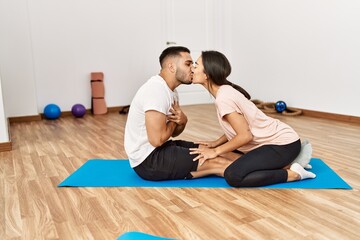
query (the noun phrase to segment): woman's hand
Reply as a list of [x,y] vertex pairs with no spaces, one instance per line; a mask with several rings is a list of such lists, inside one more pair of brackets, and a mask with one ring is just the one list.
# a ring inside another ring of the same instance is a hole
[[227,142],[228,142],[228,140],[225,135],[224,133],[223,135],[216,140],[210,141],[201,141],[203,140],[195,142],[197,145],[198,143],[200,148],[202,147],[215,148]]
[[199,160],[200,167],[206,160],[211,159],[217,157],[218,155],[215,150],[214,148],[190,148],[190,154],[192,155],[199,154],[192,160],[194,161]]
[[198,144],[204,147],[210,148],[214,148],[217,147],[217,142],[215,141],[198,141],[193,143]]

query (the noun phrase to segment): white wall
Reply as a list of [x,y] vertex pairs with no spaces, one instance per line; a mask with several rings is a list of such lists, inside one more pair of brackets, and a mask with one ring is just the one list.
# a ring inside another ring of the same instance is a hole
[[3,66],[4,100],[8,117],[30,115],[35,115],[42,112],[45,106],[50,103],[55,103],[64,111],[69,111],[74,104],[81,103],[87,108],[91,108],[91,96],[90,73],[96,71],[104,71],[105,79],[105,97],[108,107],[125,105],[129,104],[138,87],[151,76],[159,72],[158,56],[165,46],[163,12],[163,0],[146,1],[142,0],[125,1],[119,0],[55,0],[51,1],[43,0],[21,0],[17,1],[5,0],[0,0],[0,52],[0,62]]
[[5,112],[4,107],[2,94],[1,79],[1,73],[0,76],[0,143],[7,142],[9,142],[8,126],[8,122],[6,116],[5,117]]
[[232,80],[243,86],[256,98],[266,101],[284,100],[291,106],[307,109],[356,116],[360,116],[360,64],[360,1],[354,0],[257,0],[241,1],[233,0],[230,7],[232,23],[231,41],[232,39],[231,57],[233,68]]
[[54,1],[38,0],[30,2],[29,8],[34,56],[38,105],[38,111],[41,112],[44,106],[51,102],[58,104],[64,110],[68,110],[76,103],[82,103],[87,108],[91,108],[91,101],[90,72],[99,71],[104,72],[105,92],[105,97],[108,107],[125,105],[129,104],[138,87],[152,75],[158,73],[159,69],[158,56],[165,45],[165,40],[159,41],[163,35],[164,27],[161,14],[162,10],[162,1],[148,1],[138,0],[126,1],[104,0],[60,0]]
[[[136,0],[132,1],[118,0],[16,0],[0,0],[0,63],[2,67],[3,95],[6,114],[8,117],[34,115],[42,112],[45,105],[49,103],[56,103],[65,111],[69,111],[74,103],[81,103],[90,108],[90,91],[89,74],[93,71],[103,71],[105,75],[105,98],[109,107],[129,104],[137,88],[152,75],[159,71],[158,56],[165,46],[166,34],[165,0]],[[225,52],[233,66],[233,72],[230,79],[246,88],[256,98],[267,101],[284,100],[291,106],[320,111],[357,116],[360,116],[360,109],[355,104],[360,102],[359,90],[360,86],[360,1],[320,0],[213,0],[216,7],[216,19],[213,23],[217,49]],[[195,28],[199,25],[195,22],[188,27]]]
[[0,62],[2,77],[3,97],[7,117],[16,116],[36,115],[37,113],[36,89],[34,77],[33,61],[31,35],[27,6],[27,0],[18,0],[14,1],[10,0],[0,0]]

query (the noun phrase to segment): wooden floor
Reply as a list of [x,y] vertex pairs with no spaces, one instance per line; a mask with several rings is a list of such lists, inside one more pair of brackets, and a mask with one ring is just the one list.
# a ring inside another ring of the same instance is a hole
[[[213,239],[217,240],[230,239],[360,239],[360,129],[359,125],[299,116],[297,117],[274,115],[295,128],[302,138],[308,138],[314,147],[313,157],[321,158],[347,182],[352,186],[353,190],[260,189],[202,189],[180,188],[57,188],[58,184],[89,159],[97,158],[110,159],[123,159],[127,157],[123,147],[123,136],[126,116],[115,113],[99,116],[87,115],[83,118],[64,117],[54,121],[48,120],[11,124],[12,151],[0,153],[0,239],[115,239],[127,231],[139,231],[165,237],[188,240],[199,239]],[[221,135],[213,105],[196,105],[182,107],[189,119],[187,128],[180,138],[188,140],[211,140]]]

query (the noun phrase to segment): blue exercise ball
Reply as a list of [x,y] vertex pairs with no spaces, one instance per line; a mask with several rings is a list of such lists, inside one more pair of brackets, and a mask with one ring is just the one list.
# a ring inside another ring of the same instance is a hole
[[79,118],[83,117],[86,113],[86,108],[81,104],[76,104],[72,107],[71,111],[73,115],[74,116],[78,118]]
[[55,104],[48,104],[44,109],[44,116],[48,119],[55,119],[59,118],[61,114],[61,110],[59,106]]
[[275,110],[280,113],[284,111],[285,109],[286,111],[287,106],[285,102],[283,101],[277,101],[275,104]]

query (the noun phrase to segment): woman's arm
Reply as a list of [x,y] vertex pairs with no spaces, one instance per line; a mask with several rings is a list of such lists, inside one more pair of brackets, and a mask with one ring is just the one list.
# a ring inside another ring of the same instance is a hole
[[249,128],[249,126],[246,120],[243,115],[236,112],[234,112],[224,116],[223,118],[229,123],[236,133],[236,136],[229,141],[219,146],[214,149],[217,155],[221,155],[221,154],[233,151],[246,144],[252,140],[253,136]]
[[250,131],[249,126],[246,120],[243,115],[236,112],[234,112],[224,116],[224,119],[229,123],[236,133],[235,137],[221,145],[215,148],[190,148],[190,154],[198,154],[198,156],[194,158],[194,161],[199,160],[201,165],[205,160],[214,158],[218,156],[235,150],[249,142],[253,139],[253,135]]

